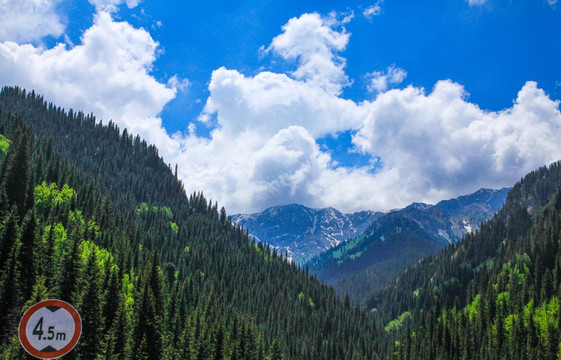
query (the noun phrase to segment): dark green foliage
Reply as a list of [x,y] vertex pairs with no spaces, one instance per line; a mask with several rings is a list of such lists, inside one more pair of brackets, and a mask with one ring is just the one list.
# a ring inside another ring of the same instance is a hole
[[17,261],[20,267],[20,271],[18,275],[17,282],[19,286],[20,295],[22,299],[27,299],[31,296],[32,288],[34,284],[36,276],[34,261],[35,260],[34,251],[37,235],[36,229],[37,227],[37,222],[34,211],[32,209],[24,218],[22,223],[21,232],[18,244],[19,245]]
[[7,203],[16,205],[21,219],[26,212],[26,198],[28,194],[28,187],[30,163],[29,155],[29,135],[26,133],[15,133],[16,141],[15,145],[11,147],[6,160],[6,168],[2,175],[2,181],[1,185],[2,191],[6,196]]
[[10,255],[11,250],[14,243],[19,233],[19,223],[17,207],[12,207],[11,212],[4,217],[4,221],[0,235],[0,269],[3,268]]
[[83,359],[94,359],[99,351],[99,346],[104,329],[103,326],[102,309],[103,303],[99,301],[102,297],[102,277],[100,271],[96,250],[90,252],[85,261],[85,265],[82,270],[80,278],[81,282],[80,287],[80,291],[75,297],[76,308],[82,317],[82,327],[83,333],[77,348],[79,354],[78,358]]
[[317,274],[318,278],[334,284],[339,294],[350,293],[352,302],[358,302],[374,289],[379,287],[396,276],[399,272],[409,264],[414,263],[424,256],[435,253],[439,250],[438,240],[416,222],[397,212],[382,217],[367,229],[364,235],[341,244],[313,259],[309,263],[310,271]]

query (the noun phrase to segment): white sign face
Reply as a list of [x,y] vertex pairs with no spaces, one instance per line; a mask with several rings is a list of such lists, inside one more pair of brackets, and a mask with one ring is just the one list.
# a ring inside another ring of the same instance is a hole
[[55,359],[69,352],[77,343],[81,334],[81,320],[77,311],[69,304],[60,300],[46,300],[32,306],[24,315],[20,323],[19,332],[20,341],[25,350],[30,354],[41,359]]

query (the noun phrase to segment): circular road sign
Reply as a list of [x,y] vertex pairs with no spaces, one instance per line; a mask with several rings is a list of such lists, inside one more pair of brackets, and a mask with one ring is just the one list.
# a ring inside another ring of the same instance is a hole
[[20,322],[19,329],[19,340],[25,350],[31,355],[41,359],[54,359],[62,356],[66,354],[74,348],[80,338],[82,327],[81,319],[79,314],[73,306],[63,301],[50,299],[42,301],[32,306],[23,316]]

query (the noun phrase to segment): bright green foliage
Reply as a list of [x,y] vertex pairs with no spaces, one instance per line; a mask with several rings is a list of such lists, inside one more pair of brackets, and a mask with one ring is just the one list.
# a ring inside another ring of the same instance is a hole
[[152,206],[150,207],[146,202],[142,202],[137,209],[137,214],[141,216],[145,216],[149,214],[149,213],[156,214],[162,214],[166,219],[171,220],[173,217],[173,213],[169,206],[162,206],[160,207],[156,206]]
[[177,235],[179,227],[178,229],[178,227],[177,223],[173,222],[169,222],[171,230],[174,235]]
[[147,203],[143,202],[139,205],[139,206],[137,210],[137,214],[141,216],[143,216],[149,213],[150,209]]
[[80,255],[84,264],[87,262],[88,257],[90,259],[91,253],[95,253],[96,265],[101,274],[101,276],[105,276],[106,269],[110,269],[110,265],[114,263],[113,255],[108,251],[99,247],[90,241],[83,241],[80,246],[81,250]]
[[49,225],[45,227],[43,234],[44,241],[48,241],[49,237],[54,244],[53,249],[53,259],[62,259],[63,254],[66,250],[67,240],[68,235],[62,223],[57,223],[53,229],[53,225]]
[[76,192],[66,184],[63,185],[62,189],[59,190],[56,183],[51,183],[48,187],[44,180],[41,184],[35,187],[34,195],[35,197],[35,203],[39,211],[45,212],[47,209],[51,209],[58,206],[68,205],[72,199],[76,197]]
[[471,303],[466,306],[465,311],[470,321],[474,321],[475,318],[480,315],[481,303],[481,296],[482,295],[478,294]]
[[388,323],[385,327],[385,332],[390,332],[398,330],[404,327],[407,323],[411,321],[412,317],[411,313],[409,312],[404,312],[397,318]]
[[123,274],[122,287],[122,291],[125,307],[130,313],[133,309],[134,303],[134,284],[129,280],[131,275],[127,274]]
[[0,135],[0,160],[3,160],[6,156],[8,152],[9,148],[11,144],[11,140],[8,139],[1,134]]
[[559,329],[559,319],[561,314],[560,309],[560,302],[557,297],[553,297],[549,302],[543,304],[535,309],[535,311],[533,319],[539,331],[540,340],[544,342],[549,341],[549,333],[552,329],[556,333]]

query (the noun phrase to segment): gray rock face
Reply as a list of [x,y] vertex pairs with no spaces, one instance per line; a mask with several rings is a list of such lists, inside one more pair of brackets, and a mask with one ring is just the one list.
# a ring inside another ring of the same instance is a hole
[[233,215],[231,220],[236,224],[240,225],[249,230],[250,235],[262,242],[268,243],[279,251],[286,252],[291,259],[300,264],[348,239],[361,235],[368,226],[385,213],[380,212],[364,211],[348,214],[344,214],[333,208],[314,209],[295,204],[280,206],[275,206],[267,209],[260,213]]

